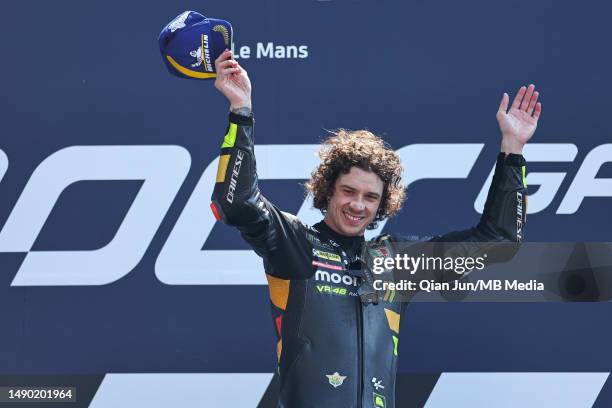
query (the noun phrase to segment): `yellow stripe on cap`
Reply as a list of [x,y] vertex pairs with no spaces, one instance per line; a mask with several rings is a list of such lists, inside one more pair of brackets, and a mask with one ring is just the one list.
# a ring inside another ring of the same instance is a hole
[[224,138],[221,148],[229,148],[234,147],[236,139],[237,131],[237,124],[231,122],[227,133]]
[[396,312],[392,310],[385,308],[384,309],[390,329],[396,333],[399,334],[400,319],[400,315]]
[[205,79],[216,78],[217,74],[215,73],[208,73],[195,71],[182,66],[176,62],[171,56],[167,55],[166,56],[167,59],[174,68],[182,74],[192,78]]
[[217,171],[216,179],[216,183],[221,183],[225,181],[225,177],[231,155],[227,154],[220,156],[219,163]]

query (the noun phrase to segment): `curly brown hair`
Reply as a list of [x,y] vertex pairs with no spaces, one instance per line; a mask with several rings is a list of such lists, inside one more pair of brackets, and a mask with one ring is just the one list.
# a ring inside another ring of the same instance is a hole
[[325,215],[329,199],[333,193],[335,182],[340,173],[347,174],[354,165],[366,171],[372,171],[380,177],[384,184],[382,198],[376,215],[372,223],[368,225],[367,229],[374,229],[379,221],[396,214],[401,208],[405,198],[405,188],[401,181],[402,168],[398,154],[380,138],[367,130],[350,131],[345,129],[338,129],[322,142],[322,147],[318,154],[322,162],[312,173],[309,181],[305,183],[306,192],[313,196],[313,206],[321,211]]

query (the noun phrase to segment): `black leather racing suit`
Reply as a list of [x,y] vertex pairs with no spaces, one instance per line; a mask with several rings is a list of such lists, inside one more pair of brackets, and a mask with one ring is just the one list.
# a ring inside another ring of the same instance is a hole
[[[357,293],[360,281],[346,272],[358,255],[363,238],[348,238],[335,233],[322,222],[311,227],[304,225],[295,216],[281,211],[266,199],[258,189],[253,143],[253,118],[230,114],[228,130],[223,142],[212,205],[215,216],[229,225],[237,227],[243,237],[263,260],[269,286],[272,314],[277,336],[278,371],[280,376],[279,407],[393,407],[399,331],[401,316],[406,304],[382,300],[376,305],[363,306]],[[500,154],[483,214],[477,226],[467,230],[429,238],[434,241],[462,242],[521,241],[525,215],[526,186],[524,182],[524,160],[522,156]]]

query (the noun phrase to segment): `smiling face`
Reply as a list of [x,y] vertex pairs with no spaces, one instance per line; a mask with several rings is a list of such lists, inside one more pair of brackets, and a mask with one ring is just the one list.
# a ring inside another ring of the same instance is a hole
[[345,236],[362,236],[366,228],[375,218],[382,198],[384,183],[376,173],[364,170],[353,166],[347,174],[341,173],[337,178],[333,188],[333,192],[328,201],[324,222],[334,231]]

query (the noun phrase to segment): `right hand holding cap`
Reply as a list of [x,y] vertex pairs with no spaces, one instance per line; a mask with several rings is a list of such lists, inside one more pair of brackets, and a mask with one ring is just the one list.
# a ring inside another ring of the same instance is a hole
[[215,62],[217,77],[215,81],[215,87],[230,101],[230,109],[234,111],[240,108],[247,108],[251,111],[251,84],[246,70],[239,65],[232,57],[232,50],[225,50],[217,59]]

